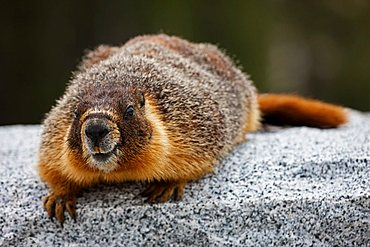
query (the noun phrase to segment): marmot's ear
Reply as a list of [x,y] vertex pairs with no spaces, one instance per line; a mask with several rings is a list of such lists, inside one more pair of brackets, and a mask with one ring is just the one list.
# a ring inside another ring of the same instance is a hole
[[78,71],[83,71],[89,68],[93,65],[97,63],[106,59],[116,52],[117,52],[119,48],[117,47],[110,46],[106,45],[101,45],[94,49],[95,50],[86,51],[84,56],[81,62],[78,67]]

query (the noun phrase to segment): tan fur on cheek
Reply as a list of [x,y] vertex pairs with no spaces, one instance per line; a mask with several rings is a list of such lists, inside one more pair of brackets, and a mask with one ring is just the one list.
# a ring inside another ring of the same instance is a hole
[[[160,115],[154,100],[149,97],[146,98],[145,113],[146,118],[152,127],[153,130],[150,142],[135,158],[126,162],[122,163],[120,168],[113,172],[108,174],[104,174],[105,180],[112,181],[125,181],[129,180],[142,181],[150,181],[154,179],[160,179],[165,177],[166,170],[165,168],[169,162],[168,157],[171,151],[171,145],[164,122],[160,119]],[[116,157],[120,157],[119,153]]]
[[125,181],[129,180],[138,181],[151,181],[155,180],[159,181],[163,180],[167,181],[176,180],[187,181],[195,179],[200,177],[206,173],[211,171],[217,160],[212,157],[206,157],[201,153],[194,149],[189,148],[189,146],[179,141],[180,137],[169,132],[171,126],[163,121],[157,106],[155,100],[148,97],[146,107],[145,116],[152,126],[153,130],[151,141],[145,149],[133,159],[121,165],[121,167],[112,173],[104,174],[103,179],[109,181]]

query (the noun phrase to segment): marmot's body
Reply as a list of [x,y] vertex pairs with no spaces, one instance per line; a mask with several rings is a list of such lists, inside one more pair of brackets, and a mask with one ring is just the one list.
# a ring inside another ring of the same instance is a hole
[[[215,164],[237,144],[244,140],[245,134],[258,128],[260,115],[255,88],[244,74],[222,53],[214,46],[206,44],[194,44],[178,38],[163,35],[137,37],[121,47],[111,47],[103,46],[87,55],[64,95],[48,115],[44,123],[39,165],[40,175],[49,185],[52,191],[45,201],[45,206],[50,216],[56,215],[58,221],[63,222],[65,209],[74,217],[75,195],[80,189],[102,182],[143,181],[150,182],[151,186],[143,193],[152,201],[167,201],[171,196],[181,198],[185,184],[211,171]],[[341,108],[321,104],[334,118],[334,127],[346,120]],[[272,108],[270,102],[276,96],[265,96],[262,107],[266,112]]]

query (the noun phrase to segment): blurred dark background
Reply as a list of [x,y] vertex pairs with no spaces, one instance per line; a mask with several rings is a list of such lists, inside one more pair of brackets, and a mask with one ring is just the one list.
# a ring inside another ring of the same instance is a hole
[[86,49],[92,49],[99,44],[121,44],[134,35],[164,32],[194,41],[215,43],[228,52],[249,74],[261,92],[293,92],[329,101],[364,111],[370,111],[370,0],[337,1],[290,1],[286,0],[256,1],[201,1],[197,0],[179,1],[173,0],[133,1],[100,1],[96,0],[74,1],[3,1],[0,10],[0,26],[1,30],[0,47],[0,108],[0,124],[31,123],[39,123],[45,114],[62,94],[72,72]]

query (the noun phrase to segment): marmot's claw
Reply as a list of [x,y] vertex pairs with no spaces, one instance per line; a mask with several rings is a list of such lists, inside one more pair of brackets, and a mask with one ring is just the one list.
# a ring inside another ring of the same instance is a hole
[[147,189],[144,190],[141,194],[142,196],[147,197],[147,202],[152,203],[158,202],[162,203],[167,201],[172,198],[175,200],[179,200],[183,196],[184,190],[186,183],[184,182],[154,182],[149,185]]
[[62,227],[65,220],[64,211],[67,210],[67,211],[73,220],[76,221],[76,207],[75,209],[76,200],[74,195],[61,195],[57,196],[52,193],[50,194],[44,198],[44,207],[46,210],[50,218],[51,218],[55,217]]
[[76,222],[76,218],[77,216],[75,204],[76,204],[75,199],[74,197],[73,200],[68,200],[65,205],[68,212],[70,216],[74,221],[75,222]]

